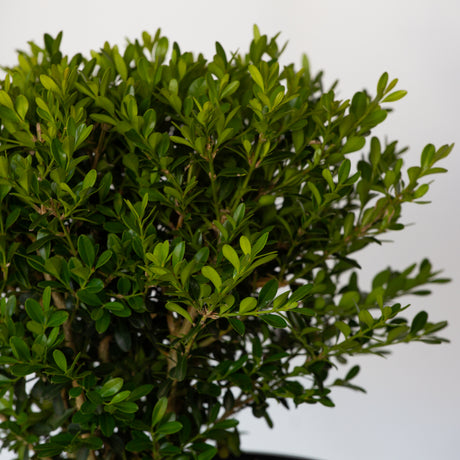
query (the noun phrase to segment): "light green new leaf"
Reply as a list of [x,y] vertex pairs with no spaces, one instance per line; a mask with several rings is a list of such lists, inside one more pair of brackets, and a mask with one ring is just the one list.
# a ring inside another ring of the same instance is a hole
[[128,76],[128,70],[125,62],[123,58],[119,53],[119,51],[115,52],[113,57],[117,71],[120,75],[123,81],[126,81]]
[[223,254],[226,259],[231,263],[237,272],[240,270],[240,261],[238,256],[234,248],[227,244],[225,244],[222,249]]
[[403,90],[399,90],[392,93],[385,97],[382,102],[393,102],[402,99],[407,93],[407,91]]
[[82,188],[82,190],[85,190],[94,186],[95,183],[97,178],[97,172],[95,169],[91,169],[86,175],[83,181]]
[[249,312],[255,309],[257,305],[257,299],[253,297],[246,297],[241,301],[239,309],[239,313],[244,314]]
[[113,396],[120,391],[122,387],[124,382],[122,378],[117,377],[117,378],[110,379],[110,380],[105,383],[99,392],[100,396],[104,398],[111,397]]
[[203,275],[213,283],[217,291],[220,291],[220,289],[222,285],[222,281],[220,276],[217,272],[213,267],[207,265],[207,266],[202,267],[201,271]]
[[242,235],[240,238],[239,243],[240,241],[240,246],[242,250],[245,255],[250,255],[251,253],[251,244],[249,240],[246,236]]
[[254,82],[261,88],[264,93],[265,91],[263,78],[258,68],[253,65],[249,65],[248,69]]
[[173,302],[167,302],[165,307],[168,310],[176,313],[183,317],[191,323],[193,324],[193,321],[189,313],[184,308]]
[[53,351],[53,358],[58,367],[64,372],[68,371],[67,370],[67,362],[64,354],[61,350],[57,349]]

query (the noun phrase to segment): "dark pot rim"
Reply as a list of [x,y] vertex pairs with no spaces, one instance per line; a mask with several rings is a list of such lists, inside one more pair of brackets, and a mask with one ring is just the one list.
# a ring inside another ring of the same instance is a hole
[[240,457],[232,456],[229,457],[225,460],[314,460],[310,458],[294,456],[290,455],[278,454],[272,454],[256,452],[243,452]]

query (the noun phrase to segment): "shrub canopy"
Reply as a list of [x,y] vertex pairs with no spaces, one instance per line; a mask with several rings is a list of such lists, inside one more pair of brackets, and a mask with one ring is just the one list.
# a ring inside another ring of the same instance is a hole
[[19,458],[187,459],[206,460],[238,450],[239,436],[233,415],[247,406],[271,425],[268,401],[333,405],[330,395],[332,385],[361,389],[352,382],[359,370],[357,365],[335,380],[328,377],[333,366],[346,363],[347,356],[368,353],[385,354],[387,346],[407,341],[442,342],[434,334],[447,323],[432,324],[422,311],[410,322],[400,315],[408,307],[394,300],[405,294],[427,294],[426,283],[443,282],[426,259],[400,272],[389,268],[375,275],[370,292],[359,287],[355,254],[391,230],[402,230],[401,209],[404,202],[418,202],[429,189],[420,179],[445,170],[435,166],[453,147],[428,145],[422,152],[420,165],[403,169],[402,153],[396,142],[384,143],[369,134],[387,117],[391,104],[405,95],[384,72],[372,94],[360,90],[349,100],[337,100],[333,89],[324,90],[320,74],[312,76],[305,56],[300,71],[292,65],[279,68],[281,48],[256,29],[247,55],[227,54],[218,42],[212,61],[168,45],[166,37],[144,33],[122,52],[107,43],[89,58],[64,56],[60,50],[61,34],[54,38],[46,34],[43,48],[31,42],[29,52],[19,52],[17,65],[8,69],[0,87],[0,265],[2,271],[0,309],[0,407],[4,447],[17,452]]

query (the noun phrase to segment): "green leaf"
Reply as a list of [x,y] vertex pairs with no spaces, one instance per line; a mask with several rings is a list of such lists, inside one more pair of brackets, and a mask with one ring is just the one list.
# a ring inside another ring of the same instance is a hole
[[16,99],[15,103],[15,107],[16,111],[21,119],[24,120],[27,113],[29,107],[29,103],[27,99],[23,94],[19,94]]
[[125,308],[125,307],[121,302],[113,301],[115,302],[111,302],[104,304],[104,308],[114,313],[123,311]]
[[90,116],[91,119],[99,123],[102,123],[111,125],[115,126],[121,123],[112,117],[105,114],[92,113]]
[[245,255],[250,255],[251,253],[251,244],[249,240],[246,236],[242,235],[239,240],[240,246],[242,250]]
[[101,396],[101,397],[106,398],[114,396],[114,395],[120,391],[122,387],[124,382],[122,378],[113,378],[106,382],[103,386],[99,392]]
[[384,98],[382,102],[393,102],[399,100],[404,97],[407,93],[407,91],[403,90],[399,90],[390,94]]
[[358,92],[353,96],[350,108],[350,112],[354,115],[357,120],[361,118],[364,114],[366,110],[368,101],[368,99],[365,93],[363,92]]
[[61,350],[57,349],[53,351],[53,358],[58,367],[64,372],[68,371],[67,370],[67,361],[64,354]]
[[53,312],[50,318],[46,323],[47,327],[56,327],[60,326],[66,322],[68,318],[69,314],[67,311],[60,310],[58,311]]
[[245,297],[240,303],[239,309],[239,313],[244,314],[249,312],[255,309],[257,305],[257,299],[253,297]]
[[220,276],[214,268],[210,266],[205,266],[201,268],[201,273],[208,279],[213,283],[217,291],[220,291],[220,289],[222,285],[222,281]]
[[116,423],[112,415],[105,413],[99,415],[99,422],[102,434],[107,437],[111,437],[113,433],[116,425]]
[[296,308],[294,311],[305,316],[315,316],[316,314],[315,310],[305,307],[301,307],[303,308]]
[[379,79],[379,80],[377,84],[377,92],[379,96],[383,95],[385,91],[388,80],[388,73],[386,72],[384,72]]
[[341,164],[338,171],[338,179],[340,184],[344,183],[348,178],[350,172],[351,166],[351,162],[349,159],[345,159]]
[[198,455],[197,460],[210,460],[214,459],[218,452],[218,450],[217,448],[213,446],[207,445],[207,448]]
[[152,441],[146,437],[147,438],[142,438],[134,439],[128,442],[126,445],[125,449],[129,452],[141,452],[145,450],[151,450],[152,448]]
[[124,401],[114,405],[114,407],[118,410],[124,413],[128,413],[129,414],[137,412],[139,408],[137,404],[133,402]]
[[172,253],[172,264],[174,268],[181,260],[182,262],[185,252],[185,242],[181,241],[175,247]]
[[268,305],[275,297],[278,291],[279,285],[277,279],[272,279],[265,284],[262,288],[259,294],[258,300],[259,308],[262,309]]
[[12,111],[16,110],[14,108],[13,102],[11,98],[7,92],[3,90],[0,90],[0,105],[4,106],[12,110]]
[[178,432],[182,429],[183,425],[179,422],[175,421],[170,421],[172,422],[167,422],[163,424],[159,425],[155,432],[156,432],[156,434],[168,435],[173,434]]
[[90,238],[85,235],[80,235],[77,242],[78,250],[81,259],[87,266],[92,267],[94,263],[96,255],[95,248],[93,243]]
[[188,321],[193,324],[193,321],[188,311],[179,305],[173,302],[167,302],[165,306],[167,310],[174,312],[185,318]]
[[320,206],[322,202],[322,198],[321,194],[316,186],[313,182],[308,182],[307,185],[308,187],[311,191],[316,201],[317,206]]
[[358,375],[359,371],[360,371],[360,367],[359,365],[355,365],[350,369],[346,375],[345,380],[351,380]]
[[69,390],[69,395],[71,398],[75,398],[79,396],[82,393],[83,389],[82,387],[74,387],[70,389]]
[[134,401],[140,398],[149,394],[153,389],[153,385],[151,384],[146,384],[134,388],[132,391],[129,400]]
[[335,184],[333,180],[332,175],[329,169],[323,169],[322,171],[322,175],[323,177],[327,182],[332,192],[333,191],[335,190]]
[[260,315],[260,318],[265,322],[271,326],[278,328],[282,328],[287,327],[287,323],[283,317],[277,315],[271,314],[267,314],[263,315]]
[[342,332],[345,338],[348,338],[351,332],[351,330],[350,326],[342,321],[336,321],[335,324],[334,324],[337,329]]
[[267,232],[258,238],[253,247],[252,250],[251,254],[253,255],[257,255],[261,251],[263,250],[268,240],[269,233]]
[[119,73],[123,81],[126,81],[128,77],[128,70],[125,62],[123,58],[119,53],[118,50],[114,53],[113,57],[115,64],[117,72]]
[[171,378],[180,382],[184,380],[187,374],[187,357],[181,354],[178,354],[176,362],[176,366],[172,369],[171,368],[170,374],[169,374]]
[[93,187],[96,181],[97,177],[97,172],[95,169],[91,169],[86,175],[83,181],[82,187],[82,191],[90,188]]
[[37,322],[41,324],[44,324],[45,320],[45,318],[43,310],[40,304],[35,300],[31,298],[30,298],[26,300],[25,304],[25,308],[27,313],[32,320]]
[[14,375],[18,377],[24,377],[28,375],[33,374],[38,371],[43,369],[41,365],[17,364],[16,364],[11,367],[10,368],[10,372]]
[[61,90],[60,89],[54,80],[50,77],[47,75],[44,74],[40,75],[40,80],[45,89],[49,90],[59,95],[61,94]]
[[260,87],[263,92],[265,92],[264,83],[263,78],[258,68],[251,64],[251,65],[248,66],[248,69],[252,78],[256,84]]
[[235,250],[230,245],[226,244],[222,247],[222,251],[224,256],[233,266],[238,273],[240,269],[240,261],[238,256]]
[[411,325],[410,332],[411,334],[415,334],[424,328],[427,323],[428,318],[428,314],[424,311],[420,311],[413,319]]
[[289,300],[293,302],[302,300],[307,296],[308,296],[313,288],[313,285],[307,284],[300,286],[290,297]]
[[245,328],[244,323],[240,320],[236,318],[228,318],[228,320],[231,326],[238,334],[242,336],[245,332]]
[[236,224],[238,225],[243,221],[245,213],[245,205],[244,203],[240,203],[236,209],[233,215],[233,219],[234,219]]
[[25,361],[30,361],[31,357],[29,348],[25,342],[24,340],[19,337],[14,336],[10,338],[10,346],[12,351],[14,355],[18,360]]
[[427,144],[424,148],[421,154],[421,165],[423,169],[427,169],[428,168],[433,164],[433,160],[436,153],[435,145],[431,144]]
[[154,427],[159,423],[165,414],[167,409],[168,401],[169,400],[165,397],[161,397],[156,403],[152,412],[151,426]]
[[51,288],[52,287],[48,286],[44,289],[42,297],[43,307],[44,311],[48,311],[50,306],[51,298],[51,292],[52,294]]
[[118,393],[113,397],[109,404],[116,404],[125,400],[128,399],[131,393],[131,391],[126,390]]
[[97,269],[103,267],[111,258],[113,254],[111,250],[105,250],[100,256],[97,261],[95,268]]
[[352,136],[347,139],[347,140],[341,151],[343,155],[344,154],[351,153],[359,150],[363,148],[365,144],[365,138],[360,136]]
[[240,85],[240,82],[238,81],[235,81],[231,82],[222,90],[221,95],[221,99],[223,99],[230,96],[234,93],[236,92]]
[[374,320],[374,319],[368,310],[361,310],[359,313],[359,317],[360,321],[370,328],[371,327],[373,326]]
[[58,138],[54,138],[51,143],[51,152],[55,161],[60,167],[65,168],[67,159],[67,155],[63,149],[62,144]]

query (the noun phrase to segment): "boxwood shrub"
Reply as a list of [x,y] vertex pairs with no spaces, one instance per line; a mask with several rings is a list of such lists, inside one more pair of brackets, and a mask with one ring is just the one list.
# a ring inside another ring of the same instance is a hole
[[350,355],[388,353],[388,346],[415,341],[438,344],[444,340],[435,335],[446,323],[431,323],[423,310],[405,319],[406,304],[399,298],[406,294],[427,295],[427,283],[444,282],[426,259],[401,270],[387,268],[376,274],[369,289],[359,285],[356,253],[371,244],[381,244],[385,233],[402,230],[401,213],[404,202],[422,203],[429,186],[424,177],[446,171],[436,164],[450,153],[452,146],[424,147],[419,165],[403,166],[404,148],[370,135],[406,93],[384,72],[373,91],[358,91],[348,99],[338,99],[334,88],[323,87],[322,74],[311,74],[306,56],[300,68],[278,63],[283,47],[256,28],[247,54],[227,53],[218,42],[212,60],[182,50],[158,32],[127,43],[123,51],[107,43],[88,57],[64,55],[60,48],[62,33],[53,38],[47,33],[41,46],[31,42],[29,51],[18,51],[18,63],[6,69],[0,85],[0,406],[3,449],[15,452],[18,459],[146,459],[209,460],[240,452],[236,413],[248,407],[271,426],[269,401],[278,401],[287,407],[318,403],[332,407],[331,390],[335,385],[360,390],[355,381],[359,366],[340,371]]

